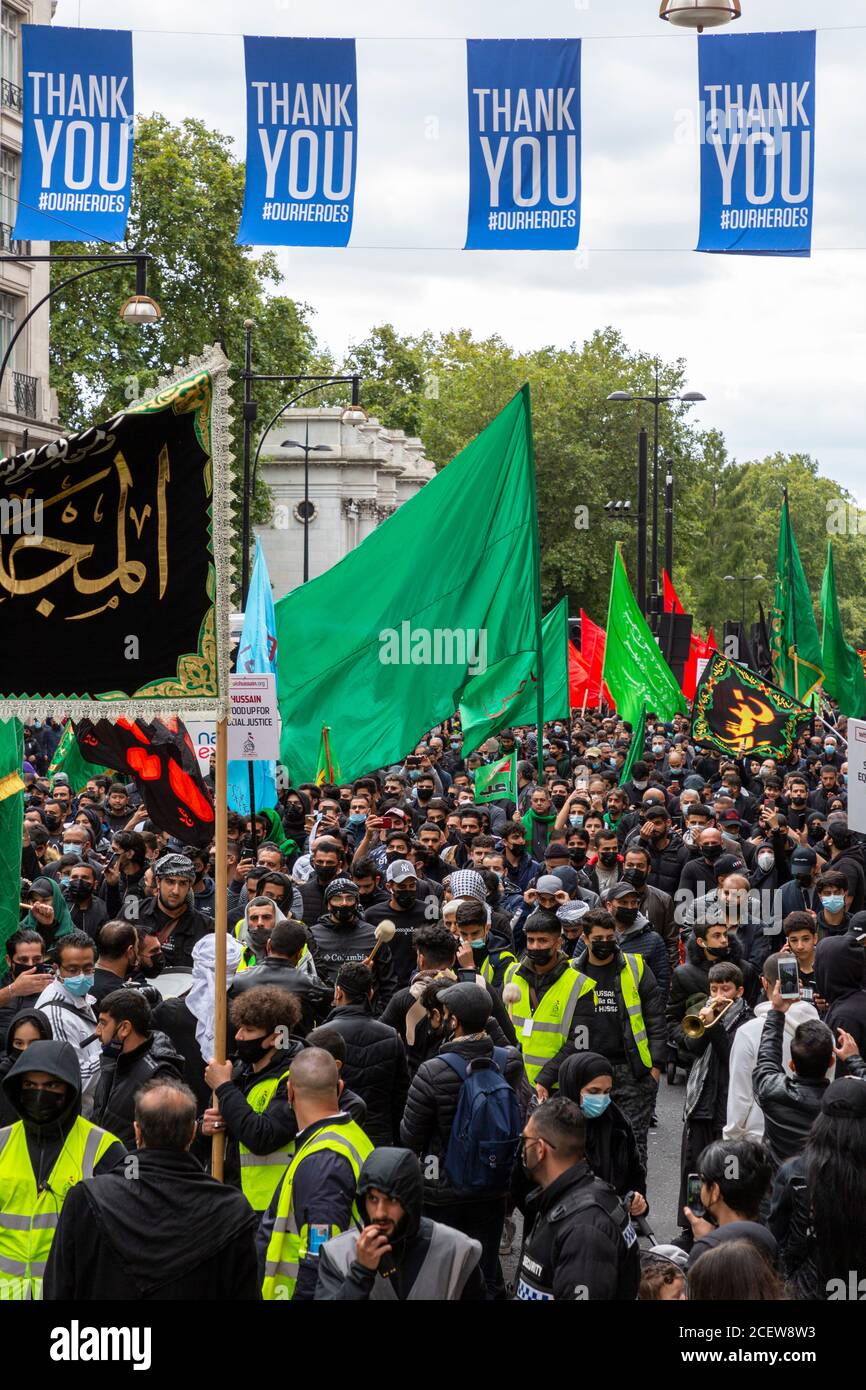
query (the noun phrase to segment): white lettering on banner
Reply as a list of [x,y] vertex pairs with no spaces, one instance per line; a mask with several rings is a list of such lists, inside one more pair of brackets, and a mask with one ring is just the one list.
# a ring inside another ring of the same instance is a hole
[[[257,123],[278,126],[301,125],[352,126],[347,104],[352,88],[352,83],[313,84],[309,91],[304,83],[296,84],[292,95],[290,83],[259,80],[250,84],[256,94],[257,110]],[[266,92],[269,96],[269,112],[265,113]]]
[[[482,155],[490,187],[489,205],[492,210],[501,207],[501,180],[510,168],[512,197],[504,199],[512,206],[522,208],[535,207],[542,201],[546,153],[546,201],[554,206],[568,206],[574,202],[577,192],[577,135],[570,134],[558,144],[556,134],[552,133],[543,138],[541,133],[575,131],[575,123],[569,110],[576,88],[562,89],[525,89],[472,88],[478,107],[478,129]],[[565,167],[561,175],[558,167],[560,151],[564,155]],[[491,140],[489,132],[501,137],[497,140]]]
[[[50,123],[50,134],[46,135],[46,122],[36,118],[33,124],[42,165],[41,186],[48,189],[52,182],[52,168],[62,134],[64,141],[64,186],[73,190],[90,188],[94,181],[96,139],[99,138],[98,186],[108,192],[125,187],[128,175],[129,147],[131,136],[128,124],[116,125],[103,121],[97,126],[82,120],[70,121],[65,125],[61,119]],[[117,144],[115,177],[110,177],[109,162],[112,158],[112,144],[116,138]]]
[[[88,74],[86,96],[81,74],[71,74],[67,89],[67,75],[32,71],[26,75],[33,87],[32,110],[34,115],[44,114],[61,117],[75,115],[93,118],[98,116],[126,122],[130,116],[123,99],[123,94],[129,76]],[[41,84],[45,80],[45,100],[44,109]]]
[[[745,163],[745,186],[747,202],[754,207],[771,203],[778,194],[786,204],[804,203],[809,197],[812,155],[812,135],[809,118],[804,105],[811,83],[794,81],[780,84],[752,84],[747,93],[743,85],[705,84],[703,91],[707,141],[714,147],[722,179],[722,206],[731,206],[733,178],[742,152]],[[800,186],[795,190],[792,186],[793,144],[799,134]]]
[[[270,132],[260,126],[258,133],[266,171],[265,198],[275,198],[276,178],[287,142],[289,159],[287,179],[288,192],[293,198],[310,199],[318,196],[319,158],[319,136],[316,131],[297,130],[288,135],[286,129],[279,129],[272,149],[270,142]],[[330,200],[346,199],[350,191],[354,135],[352,131],[343,132],[342,181],[340,189],[334,186],[335,134],[332,129],[322,133],[324,156],[322,175],[322,195]],[[299,185],[299,170],[306,162],[308,185]]]
[[[575,125],[569,109],[575,94],[575,87],[564,89],[534,89],[532,100],[528,89],[519,88],[512,108],[512,89],[497,89],[473,88],[473,95],[478,99],[478,128],[480,133],[485,133],[489,114],[493,132],[532,131],[575,131]],[[533,115],[530,119],[530,102]]]

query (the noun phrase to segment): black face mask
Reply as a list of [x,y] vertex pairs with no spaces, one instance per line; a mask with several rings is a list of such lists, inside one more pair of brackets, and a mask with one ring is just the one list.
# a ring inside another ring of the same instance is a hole
[[604,940],[590,943],[590,950],[597,960],[608,960],[614,955],[616,948],[614,941]]
[[715,948],[711,947],[705,947],[706,953],[716,961],[726,960],[730,958],[731,952],[729,946]]
[[417,895],[415,891],[403,890],[398,890],[394,892],[394,901],[401,909],[410,909],[415,906],[417,899]]
[[548,964],[554,956],[554,952],[553,948],[527,948],[526,953],[527,958],[532,964],[541,965]]
[[236,1040],[235,1047],[237,1055],[243,1063],[251,1065],[261,1060],[267,1050],[264,1044],[265,1040],[261,1038],[256,1039]]
[[316,878],[319,885],[324,886],[331,882],[333,878],[337,875],[337,871],[336,867],[316,867],[315,872]]
[[570,861],[575,868],[580,868],[584,866],[586,862],[587,856],[586,850],[582,849],[572,849],[570,852]]
[[26,1117],[38,1125],[47,1125],[57,1121],[69,1104],[67,1094],[60,1095],[51,1091],[28,1089],[20,1092],[20,1109]]
[[610,867],[616,864],[618,858],[616,851],[604,851],[599,854],[599,862],[605,866]]
[[267,943],[270,937],[270,930],[266,928],[249,928],[249,938],[257,957],[265,954]]
[[153,955],[149,964],[142,963],[139,968],[139,972],[144,978],[149,979],[155,978],[162,973],[166,964],[165,954],[160,950]]
[[12,968],[12,975],[16,978],[26,971],[32,969],[33,966],[23,963],[13,963]]
[[361,906],[366,907],[371,905],[378,900],[378,890],[373,890],[372,893],[359,895],[359,902]]
[[296,826],[303,826],[305,815],[303,809],[290,804],[287,808],[284,814],[284,821],[286,825]]
[[350,800],[347,798],[341,798],[339,802],[340,807],[343,814],[348,814],[350,809]]
[[635,888],[639,889],[645,886],[647,879],[647,871],[639,870],[632,868],[627,868],[623,874],[623,880],[632,884]]
[[432,798],[434,789],[430,787],[421,787],[416,789],[416,796],[419,801],[427,801]]
[[722,845],[709,844],[702,848],[702,853],[705,860],[711,863],[716,861],[722,853]]
[[74,899],[79,900],[88,898],[92,895],[93,889],[91,885],[85,881],[79,880],[71,880],[67,890],[70,897]]
[[331,914],[334,920],[341,924],[347,924],[353,921],[356,914],[356,907],[343,905],[332,909]]
[[49,831],[53,831],[58,829],[61,826],[62,822],[58,816],[46,814],[45,821],[46,819],[46,826]]
[[525,851],[525,842],[521,842],[517,843],[512,841],[507,843],[507,849],[513,857],[520,859]]
[[386,851],[386,862],[390,864],[406,857],[404,853],[400,851],[395,851]]
[[619,907],[616,912],[617,921],[624,926],[630,926],[634,924],[638,915],[638,908],[629,908]]
[[552,805],[558,810],[562,809],[566,802],[567,798],[563,795],[556,795],[552,797]]

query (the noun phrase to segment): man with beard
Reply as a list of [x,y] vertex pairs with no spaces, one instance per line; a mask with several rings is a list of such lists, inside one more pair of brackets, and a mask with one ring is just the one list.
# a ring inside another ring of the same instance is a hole
[[97,874],[90,863],[76,862],[68,869],[69,881],[61,890],[70,910],[70,916],[76,930],[83,930],[95,940],[101,927],[109,918],[105,903],[95,896]]
[[413,1153],[403,1148],[380,1147],[368,1156],[360,1172],[356,1198],[364,1225],[361,1231],[352,1230],[326,1243],[320,1254],[316,1300],[327,1301],[481,1301],[486,1296],[479,1269],[481,1244],[451,1227],[422,1216],[423,1182],[419,1161]]
[[142,902],[135,898],[125,901],[123,917],[137,924],[150,926],[160,941],[168,964],[192,967],[192,949],[200,939],[214,930],[214,921],[195,908],[191,890],[196,870],[188,857],[180,854],[166,854],[155,862],[153,871],[157,881],[157,895]]
[[411,938],[415,929],[439,918],[439,900],[419,898],[419,881],[416,868],[409,860],[399,859],[389,865],[386,872],[386,887],[390,893],[389,902],[369,908],[365,917],[374,926],[385,920],[392,920],[397,929],[390,948],[398,988],[407,986],[415,966],[415,953]]
[[[361,914],[358,888],[352,880],[341,876],[332,880],[325,889],[324,912],[310,929],[315,943],[315,961],[318,973],[324,985],[333,986],[341,967],[350,962],[366,963],[377,945],[374,924]],[[390,944],[384,943],[377,950],[371,966],[376,987],[375,1010],[381,1012],[397,987]],[[389,914],[385,913],[379,920],[384,920]]]
[[345,853],[342,843],[334,837],[322,835],[316,842],[315,848],[311,853],[312,875],[305,882],[299,885],[303,907],[302,920],[311,927],[321,916],[325,909],[325,891],[332,880],[342,873],[345,865]]

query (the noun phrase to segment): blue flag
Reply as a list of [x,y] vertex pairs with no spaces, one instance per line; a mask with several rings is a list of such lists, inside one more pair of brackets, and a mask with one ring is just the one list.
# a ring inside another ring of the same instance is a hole
[[[247,599],[244,621],[236,661],[237,674],[254,674],[277,673],[277,641],[273,597],[261,541],[257,537],[255,561]],[[253,767],[254,777],[253,783],[256,811],[277,806],[276,765],[274,761],[260,760],[250,762],[233,760],[228,763],[227,787],[229,808],[243,815],[250,815],[249,780],[249,766]]]
[[807,256],[811,253],[815,140],[815,31],[793,31],[726,36],[701,36],[698,41],[701,112],[701,217],[698,251],[748,254]]
[[23,143],[18,211],[12,236],[19,240],[122,241],[126,231],[131,183],[134,116],[132,40],[131,32],[23,25]]
[[470,193],[465,248],[536,249],[575,249],[579,241],[581,176],[581,40],[508,40],[467,40]]
[[350,39],[245,37],[247,108],[247,147],[245,199],[238,244],[347,246],[352,227],[357,147],[357,94],[355,41]]

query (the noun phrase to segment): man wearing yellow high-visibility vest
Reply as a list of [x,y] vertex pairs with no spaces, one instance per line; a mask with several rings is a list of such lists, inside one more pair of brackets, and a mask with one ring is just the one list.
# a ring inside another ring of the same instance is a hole
[[125,1162],[127,1148],[113,1135],[81,1117],[81,1072],[76,1052],[68,1042],[41,1039],[28,1045],[3,1079],[6,1097],[21,1119],[0,1130],[0,1300],[40,1300],[44,1272],[66,1195],[79,1181],[103,1174]]
[[632,1123],[642,1160],[646,1164],[646,1142],[660,1071],[666,1057],[666,1031],[663,1002],[653,974],[641,956],[621,952],[616,944],[614,920],[604,907],[587,910],[580,921],[587,952],[576,966],[559,950],[561,924],[554,913],[538,910],[528,918],[525,927],[527,950],[519,963],[507,971],[504,994],[523,1054],[527,1074],[542,1101],[556,1088],[560,1063],[575,1050],[598,1052],[610,1060],[614,1099]]
[[361,1223],[356,1203],[356,1190],[361,1167],[374,1146],[359,1125],[339,1109],[339,1077],[335,1059],[321,1048],[309,1047],[292,1059],[288,1082],[288,1098],[297,1118],[298,1130],[294,1153],[280,1185],[262,1219],[258,1238],[259,1258],[263,1276],[262,1295],[265,1300],[312,1301],[317,1284],[319,1251],[330,1239]]
[[263,1212],[269,1203],[289,1163],[297,1128],[296,1118],[287,1099],[286,1082],[293,1057],[303,1049],[303,1041],[293,1036],[302,1012],[297,996],[275,985],[262,985],[244,992],[231,1003],[231,1023],[236,1035],[233,1048],[238,1061],[221,1063],[212,1058],[205,1068],[205,1080],[215,1093],[217,1105],[204,1111],[202,1133],[209,1136],[223,1128],[226,1133],[225,1180],[240,1186],[254,1210]]

